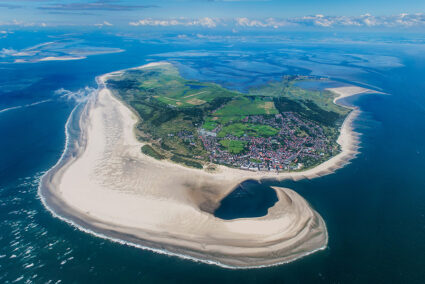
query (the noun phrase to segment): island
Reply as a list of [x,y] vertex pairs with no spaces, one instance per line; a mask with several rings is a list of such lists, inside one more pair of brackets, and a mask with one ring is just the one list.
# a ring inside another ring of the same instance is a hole
[[328,234],[324,220],[299,194],[288,188],[274,187],[278,200],[262,217],[225,220],[213,215],[221,201],[240,184],[247,180],[315,178],[332,172],[348,163],[357,154],[358,136],[352,129],[352,122],[359,113],[358,108],[336,105],[338,98],[371,91],[360,87],[343,87],[322,92],[305,90],[297,86],[298,81],[312,78],[288,77],[251,90],[246,94],[228,89],[213,83],[184,79],[172,63],[158,62],[135,68],[110,73],[98,78],[99,91],[92,95],[79,113],[73,112],[67,124],[67,142],[63,155],[56,165],[41,178],[39,194],[43,203],[54,215],[86,232],[121,243],[156,252],[230,268],[255,268],[286,263],[327,248]]
[[107,87],[122,101],[133,109],[140,119],[136,127],[138,140],[148,143],[142,147],[142,152],[157,159],[166,159],[192,167],[214,170],[216,164],[247,170],[279,172],[312,168],[341,152],[337,141],[339,128],[350,110],[333,103],[335,95],[328,91],[317,91],[307,90],[297,87],[296,83],[303,80],[312,79],[307,76],[284,76],[282,80],[252,89],[246,94],[226,89],[216,84],[184,79],[173,64],[162,64],[154,67],[129,70],[117,76],[111,76],[106,82]]

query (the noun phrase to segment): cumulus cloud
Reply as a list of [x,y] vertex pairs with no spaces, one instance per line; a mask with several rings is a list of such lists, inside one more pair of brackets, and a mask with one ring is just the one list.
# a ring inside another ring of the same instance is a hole
[[328,16],[320,14],[316,15],[283,19],[274,18],[260,19],[253,19],[244,17],[227,20],[206,17],[198,19],[156,19],[150,18],[142,19],[138,21],[130,22],[129,25],[136,26],[161,26],[165,27],[172,26],[195,26],[213,28],[220,26],[229,26],[238,28],[272,28],[276,29],[284,27],[320,27],[324,28],[341,27],[384,27],[388,28],[395,27],[410,27],[425,26],[425,14],[419,13],[415,14],[404,14],[389,16],[375,16],[368,14],[357,16]]
[[3,22],[0,21],[0,26],[13,26],[30,27],[36,26],[45,27],[46,25],[46,23],[27,22],[26,22],[18,20],[14,19],[16,20],[11,21]]
[[245,18],[237,18],[236,21],[237,25],[244,27],[266,27],[267,25],[261,21],[259,20],[250,20],[249,18],[243,17]]
[[130,24],[128,25],[135,26],[161,26],[165,27],[170,26],[200,26],[210,28],[218,27],[217,26],[220,22],[220,20],[207,17],[203,17],[205,18],[195,19],[183,19],[185,18],[177,19],[151,19],[153,18],[142,19],[138,21],[128,23]]
[[[3,38],[8,37],[6,36],[10,33],[9,32],[4,30],[0,30],[0,38]],[[0,53],[1,55],[1,50]]]
[[425,14],[403,14],[392,16],[384,16],[376,17],[369,14],[358,16],[327,16],[319,14],[318,15],[293,18],[280,20],[271,18],[266,20],[259,20],[244,18],[239,18],[235,20],[236,25],[242,27],[271,27],[276,28],[286,26],[313,26],[329,28],[338,26],[349,27],[407,27],[425,25]]
[[113,24],[111,24],[111,23],[107,21],[103,21],[102,23],[94,24],[94,25],[98,27],[109,26],[113,26]]
[[5,57],[12,56],[18,52],[19,51],[17,51],[13,49],[2,48],[4,49],[0,50],[0,57],[4,57],[3,58]]
[[309,16],[297,18],[289,19],[290,22],[298,25],[305,26],[335,27],[339,26],[348,27],[402,27],[421,26],[425,25],[425,15],[420,13],[418,14],[404,14],[389,16],[374,16],[370,14],[366,14],[359,16],[327,16],[321,15]]
[[192,24],[195,25],[199,25],[207,27],[212,28],[217,26],[217,24],[214,19],[207,17],[205,17],[198,20],[193,21]]
[[138,21],[134,22],[130,22],[129,25],[134,26],[173,26],[182,25],[182,23],[180,21],[176,20],[156,20],[149,18],[147,19],[142,19]]
[[234,23],[238,26],[245,27],[263,27],[263,28],[267,27],[278,28],[280,27],[294,25],[286,20],[282,19],[269,18],[265,20],[260,20],[245,18],[236,18]]

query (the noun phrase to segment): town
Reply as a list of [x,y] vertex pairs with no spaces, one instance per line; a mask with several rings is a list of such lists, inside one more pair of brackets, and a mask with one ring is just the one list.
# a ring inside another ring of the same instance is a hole
[[170,64],[165,64],[149,69],[129,72],[124,76],[107,80],[108,87],[132,107],[141,118],[137,126],[138,139],[148,143],[140,151],[157,159],[167,159],[189,167],[211,169],[215,168],[212,164],[218,164],[240,169],[255,171],[271,171],[278,172],[303,170],[312,168],[341,152],[337,140],[341,123],[350,110],[333,103],[334,95],[327,91],[305,89],[297,85],[298,81],[310,81],[314,83],[327,79],[322,77],[291,75],[287,75],[278,81],[271,81],[266,84],[257,86],[244,93],[224,88],[217,84],[196,81],[183,78],[176,67]]
[[[223,126],[221,125],[210,131],[200,128],[198,131],[198,137],[202,142],[205,149],[209,154],[209,162],[252,171],[290,171],[303,169],[312,165],[315,165],[328,158],[336,154],[339,150],[333,139],[326,135],[323,128],[316,123],[308,120],[293,112],[286,112],[272,116],[256,115],[246,117],[240,122],[247,125],[259,125],[266,126],[278,130],[273,134],[259,135],[255,133],[228,133],[223,134]],[[196,138],[192,132],[181,132],[177,135],[183,140],[193,142]]]

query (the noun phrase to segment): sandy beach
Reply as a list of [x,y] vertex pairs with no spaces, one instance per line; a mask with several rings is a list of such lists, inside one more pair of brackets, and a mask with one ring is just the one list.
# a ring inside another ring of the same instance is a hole
[[[98,235],[124,241],[139,247],[232,268],[245,268],[269,266],[289,262],[327,247],[328,235],[324,220],[299,194],[287,188],[275,188],[279,200],[264,217],[229,220],[218,219],[212,214],[219,205],[221,200],[243,181],[249,179],[294,179],[313,178],[331,173],[347,164],[357,153],[359,138],[352,128],[352,123],[360,111],[354,108],[342,125],[338,142],[341,146],[341,153],[315,168],[302,172],[285,173],[251,172],[220,166],[215,174],[178,165],[168,161],[159,161],[141,153],[142,143],[136,139],[133,129],[139,118],[103,85],[108,76],[117,76],[121,72],[114,72],[98,78],[99,92],[90,98],[82,111],[79,122],[81,131],[80,138],[72,148],[74,152],[70,153],[42,177],[39,192],[46,207],[56,215],[80,228]],[[343,88],[329,89],[340,98],[372,91],[363,88],[347,89]],[[148,65],[167,63],[152,63]]]

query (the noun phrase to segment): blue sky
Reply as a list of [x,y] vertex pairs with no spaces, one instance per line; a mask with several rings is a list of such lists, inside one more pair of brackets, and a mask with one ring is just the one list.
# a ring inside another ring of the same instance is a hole
[[126,26],[199,26],[207,28],[213,28],[221,26],[234,27],[277,28],[299,26],[318,26],[322,27],[343,26],[364,26],[368,27],[379,26],[393,27],[397,26],[422,28],[425,24],[425,0],[358,0],[354,1],[332,0],[204,0],[158,0],[154,1],[118,0],[0,0],[0,25],[71,25]]

